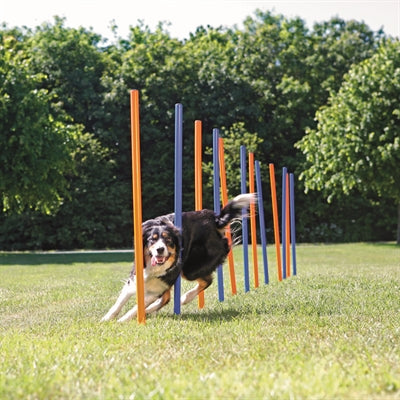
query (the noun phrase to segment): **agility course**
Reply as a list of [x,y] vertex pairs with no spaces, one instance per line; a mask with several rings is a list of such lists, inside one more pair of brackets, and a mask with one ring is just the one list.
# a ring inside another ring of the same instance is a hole
[[[279,230],[279,216],[274,164],[270,162],[269,167],[274,236],[275,240],[277,263],[277,276],[279,281],[297,274],[296,255],[295,220],[294,173],[289,173],[286,167],[282,167],[282,179],[281,232]],[[141,227],[142,221],[140,141],[139,90],[130,90],[131,106],[132,183],[133,197],[133,205],[134,249],[137,280],[137,300],[138,308],[137,321],[141,324],[145,323],[144,289],[143,276],[143,248]],[[259,218],[259,234],[261,241],[263,260],[264,283],[269,284],[269,277],[266,232],[264,209],[264,197],[262,191],[261,162],[254,157],[254,153],[247,151],[246,147],[242,145],[239,150],[240,156],[241,194],[257,192],[258,199],[257,203]],[[249,216],[242,210],[242,235],[244,279],[244,292],[250,292],[249,235],[252,257],[254,288],[259,288],[259,271],[257,251],[257,233],[256,204],[251,204]],[[224,206],[228,200],[223,139],[220,135],[219,129],[214,128],[212,132],[213,186],[214,212],[219,214],[221,202]],[[183,140],[183,105],[178,102],[175,106],[175,147],[174,170],[174,201],[175,225],[180,229],[182,225],[182,162]],[[202,122],[197,119],[194,123],[195,150],[194,148],[195,204],[196,211],[202,209]],[[228,257],[229,270],[232,296],[237,294],[237,286],[234,263],[231,250]],[[218,300],[224,302],[225,296],[223,265],[217,267]],[[179,276],[174,286],[174,314],[180,314],[181,310],[180,300],[181,288],[181,280]],[[200,309],[205,306],[204,292],[199,294],[198,305]],[[229,242],[233,241],[229,229],[226,234]],[[247,227],[250,220],[250,235]]]
[[[295,250],[301,260],[301,272],[297,278],[278,282],[276,269],[269,271],[270,283],[242,295],[243,270],[236,268],[239,296],[229,296],[222,302],[218,301],[217,284],[206,293],[207,307],[199,312],[194,301],[177,317],[166,309],[144,324],[99,324],[99,319],[120,286],[120,280],[131,265],[133,251],[95,253],[91,252],[63,253],[0,253],[2,372],[0,376],[0,397],[6,399],[47,398],[136,398],[151,399],[210,398],[369,398],[394,399],[398,395],[400,358],[398,321],[400,276],[398,247],[393,243],[355,243],[335,245],[302,244]],[[243,253],[240,245],[233,250],[235,263],[241,265]],[[275,264],[275,245],[268,244],[270,266]]]

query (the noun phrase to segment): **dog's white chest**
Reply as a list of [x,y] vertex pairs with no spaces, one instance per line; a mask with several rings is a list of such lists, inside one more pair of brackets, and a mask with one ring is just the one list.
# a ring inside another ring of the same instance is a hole
[[146,294],[153,295],[158,295],[162,293],[170,287],[165,283],[165,282],[160,279],[156,277],[147,277],[147,279],[145,279],[145,284],[144,282]]

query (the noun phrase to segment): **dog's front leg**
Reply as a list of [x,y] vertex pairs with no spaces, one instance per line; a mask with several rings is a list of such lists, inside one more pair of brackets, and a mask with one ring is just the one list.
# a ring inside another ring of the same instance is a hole
[[197,279],[197,285],[192,289],[187,292],[181,296],[181,304],[183,305],[188,303],[192,301],[198,294],[206,289],[212,282],[212,275],[210,275],[203,278],[201,278]]
[[164,292],[162,296],[152,303],[146,308],[146,313],[149,314],[155,312],[159,310],[167,304],[170,300],[170,290],[168,290]]
[[[136,305],[119,319],[118,318],[118,322],[124,322],[132,319],[137,315],[138,309],[137,305]],[[157,300],[157,297],[153,295],[151,296],[146,296],[144,300],[145,304],[145,308],[146,308],[151,304]]]
[[137,305],[136,305],[119,319],[118,318],[118,322],[124,322],[133,319],[137,314]]
[[136,293],[136,283],[135,279],[130,278],[125,284],[116,302],[102,319],[101,321],[108,321],[115,318],[120,312],[122,308],[130,298],[131,297]]

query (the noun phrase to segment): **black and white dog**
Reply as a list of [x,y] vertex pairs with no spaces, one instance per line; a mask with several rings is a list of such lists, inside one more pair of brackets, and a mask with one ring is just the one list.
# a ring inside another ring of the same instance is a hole
[[[156,312],[170,301],[170,290],[181,272],[182,277],[190,281],[197,281],[197,285],[181,296],[181,304],[185,304],[191,301],[211,284],[213,279],[213,274],[217,267],[224,262],[231,248],[225,236],[225,229],[235,219],[241,217],[243,209],[248,209],[250,205],[256,201],[256,194],[243,194],[236,197],[225,206],[218,215],[207,209],[182,213],[182,228],[181,232],[173,225],[174,213],[164,216],[149,220],[143,223],[144,284],[146,313]],[[107,321],[117,317],[125,303],[136,293],[135,268],[134,267],[116,302],[102,319],[102,321]],[[137,315],[137,305],[119,319],[120,322],[129,320]],[[182,245],[181,260],[179,259],[180,251],[180,238]]]

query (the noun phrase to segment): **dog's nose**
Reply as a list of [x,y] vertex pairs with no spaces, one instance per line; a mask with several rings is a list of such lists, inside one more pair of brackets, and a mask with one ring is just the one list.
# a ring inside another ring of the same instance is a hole
[[159,247],[158,249],[157,247],[157,252],[158,254],[162,254],[164,252],[164,248],[163,247]]

